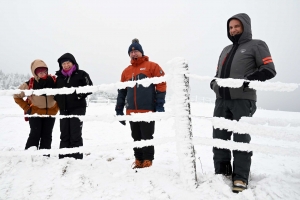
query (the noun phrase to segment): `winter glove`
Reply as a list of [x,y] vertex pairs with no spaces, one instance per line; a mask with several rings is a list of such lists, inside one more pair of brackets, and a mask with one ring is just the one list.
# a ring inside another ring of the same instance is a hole
[[213,79],[210,83],[210,87],[213,91],[213,85],[216,80],[217,79]]
[[[117,105],[115,109],[116,113],[116,115],[122,115],[123,117],[124,113],[123,111],[124,107],[125,106],[119,106]],[[126,125],[126,121],[124,119],[123,121],[119,121],[121,124],[125,126]]]
[[246,81],[247,80],[253,81],[251,80],[265,81],[270,79],[274,77],[274,75],[269,71],[265,69],[264,69],[260,71],[255,71],[255,72],[251,74],[246,77]]
[[163,99],[157,99],[156,102],[156,112],[165,112],[164,107],[165,100]]
[[119,121],[121,124],[125,126],[126,125],[126,121],[124,119],[123,121]]
[[245,88],[249,88],[249,82],[243,82],[243,87]]
[[156,112],[165,112],[164,107],[162,106],[158,106],[157,104],[156,108]]

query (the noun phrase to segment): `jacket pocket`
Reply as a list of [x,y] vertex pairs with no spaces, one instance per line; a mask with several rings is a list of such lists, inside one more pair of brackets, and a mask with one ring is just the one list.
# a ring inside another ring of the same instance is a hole
[[257,108],[256,105],[255,101],[251,100],[249,100],[250,105],[249,108],[249,117],[252,117],[254,113],[255,113]]

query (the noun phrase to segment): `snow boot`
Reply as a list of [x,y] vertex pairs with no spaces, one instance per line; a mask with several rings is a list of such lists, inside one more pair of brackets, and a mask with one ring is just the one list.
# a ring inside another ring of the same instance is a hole
[[240,180],[236,180],[233,182],[233,186],[232,190],[234,193],[238,193],[243,191],[243,190],[247,189],[247,184],[244,182]]
[[134,163],[132,165],[132,169],[141,168],[143,168],[143,161],[139,160],[136,159]]
[[150,160],[144,160],[143,164],[143,168],[152,166],[152,161]]

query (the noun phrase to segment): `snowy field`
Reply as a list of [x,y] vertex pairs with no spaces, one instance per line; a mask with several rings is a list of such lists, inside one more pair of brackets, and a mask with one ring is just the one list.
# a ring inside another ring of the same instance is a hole
[[[21,117],[3,117],[7,114],[22,114],[22,111],[10,96],[0,96],[0,188],[0,200],[17,199],[28,199],[32,200],[49,199],[137,199],[141,200],[160,199],[286,199],[296,200],[300,198],[300,144],[299,140],[280,140],[269,137],[252,136],[251,144],[260,144],[294,149],[295,155],[280,155],[272,153],[265,154],[254,151],[252,159],[251,175],[248,189],[241,193],[237,194],[231,192],[231,182],[220,175],[214,175],[212,146],[206,145],[195,145],[198,187],[194,189],[187,188],[182,182],[180,178],[179,161],[176,149],[176,143],[171,141],[155,146],[155,159],[152,167],[138,170],[137,172],[131,168],[134,158],[132,148],[127,145],[132,143],[129,123],[125,127],[116,121],[111,123],[99,121],[85,121],[83,127],[83,133],[84,147],[91,147],[90,153],[84,153],[84,160],[75,160],[71,158],[59,159],[57,154],[51,154],[50,158],[39,155],[22,155],[6,156],[10,152],[23,151],[29,132],[29,124]],[[208,119],[212,116],[214,105],[202,103],[191,103],[192,115],[202,116],[203,118],[192,117],[194,138],[202,137],[210,139],[212,135],[212,122]],[[258,109],[253,118],[292,120],[300,122],[300,113],[263,110]],[[174,123],[174,117],[169,119],[157,121],[154,137],[156,139],[171,138],[175,136]],[[90,103],[87,109],[87,116],[103,115],[111,116],[115,114],[113,104],[95,103]],[[52,149],[57,150],[59,146],[59,120],[56,120],[53,133]],[[293,129],[299,139],[300,128],[298,124]],[[165,106],[167,113],[171,110],[168,101]],[[274,129],[284,130],[281,125]]]

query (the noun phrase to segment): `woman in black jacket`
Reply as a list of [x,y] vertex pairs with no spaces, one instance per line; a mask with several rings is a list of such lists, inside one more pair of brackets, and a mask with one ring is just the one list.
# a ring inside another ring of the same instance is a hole
[[[59,67],[59,71],[56,72],[57,77],[56,84],[56,88],[61,88],[66,87],[66,88],[83,86],[92,85],[92,82],[89,76],[89,74],[84,71],[79,69],[79,66],[75,59],[73,55],[69,53],[66,53],[58,59]],[[83,122],[76,118],[66,118],[60,119],[60,129],[61,133],[60,138],[60,148],[70,148],[83,146],[82,133]],[[55,95],[55,100],[57,101],[60,111],[60,115],[85,115],[87,103],[85,98],[92,93],[82,93],[78,94],[75,90],[75,92],[71,94],[59,94]],[[78,153],[71,154],[59,155],[59,158],[70,157],[77,159],[82,159],[84,154]]]

